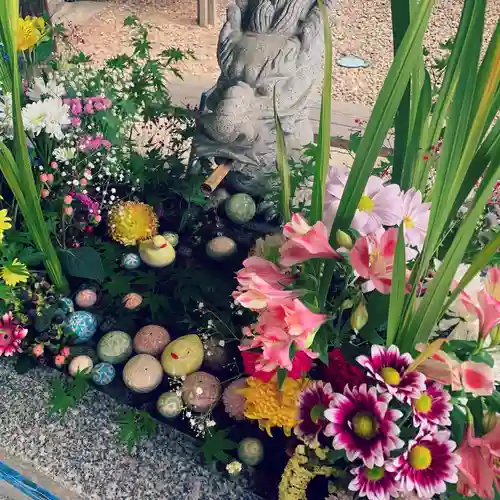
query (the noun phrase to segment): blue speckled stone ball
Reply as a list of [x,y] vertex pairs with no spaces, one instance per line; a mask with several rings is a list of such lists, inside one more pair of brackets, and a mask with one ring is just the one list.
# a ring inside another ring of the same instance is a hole
[[141,264],[141,260],[138,254],[132,253],[127,253],[122,256],[121,263],[124,268],[128,270],[130,270],[137,269]]
[[76,337],[76,344],[87,342],[96,332],[97,328],[97,319],[94,314],[87,311],[76,311],[69,315],[66,321],[66,327],[73,332]]
[[61,297],[59,305],[60,309],[65,313],[63,314],[69,314],[74,312],[75,310],[73,300],[67,297]]
[[107,385],[112,382],[115,377],[116,373],[114,366],[112,364],[105,362],[100,362],[93,368],[92,373],[92,379],[95,384],[102,386]]

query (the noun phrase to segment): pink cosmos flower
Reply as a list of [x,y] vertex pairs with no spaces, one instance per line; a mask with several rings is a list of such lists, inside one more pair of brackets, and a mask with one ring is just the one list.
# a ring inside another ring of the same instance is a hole
[[425,388],[425,375],[414,370],[406,374],[406,370],[414,360],[409,353],[400,354],[399,348],[393,345],[388,348],[377,345],[372,345],[371,350],[371,356],[366,356],[362,355],[357,357],[356,361],[367,370],[369,376],[376,380],[378,390],[383,392],[387,392],[401,401],[409,403],[412,399],[418,399]]
[[[438,382],[443,385],[450,385],[453,391],[457,391],[462,388],[460,362],[450,356],[445,352],[440,350],[420,364],[417,370],[422,373],[428,378]],[[427,344],[417,344],[416,348],[419,352],[423,352],[427,348]]]
[[350,472],[355,477],[349,484],[348,489],[358,493],[359,497],[367,497],[368,500],[389,500],[396,497],[397,489],[394,472],[388,470],[383,466],[370,468],[363,466],[351,469]]
[[492,329],[500,323],[500,301],[491,296],[484,288],[477,295],[477,302],[465,291],[460,292],[459,298],[466,309],[471,313],[475,314],[479,320],[479,338],[485,338]]
[[20,325],[15,323],[13,314],[9,311],[0,318],[0,356],[12,356],[13,354],[22,352],[21,345],[22,340],[26,337],[28,330],[24,328]]
[[458,466],[458,477],[457,492],[462,495],[467,496],[477,495],[482,498],[491,499],[495,498],[493,483],[499,490],[500,484],[498,477],[499,469],[497,464],[500,456],[500,424],[497,424],[493,429],[481,438],[474,437],[474,432],[472,424],[468,426],[461,444],[458,450],[458,454],[461,460]]
[[300,214],[295,213],[292,217],[291,221],[284,226],[283,233],[288,240],[280,249],[280,264],[287,267],[300,263],[313,258],[330,258],[335,259],[340,258],[339,254],[330,246],[328,239],[328,231],[323,222],[318,221],[312,228]]
[[402,221],[404,229],[405,240],[408,244],[421,249],[425,240],[430,214],[431,203],[422,203],[422,196],[420,192],[412,188],[401,194],[402,202]]
[[472,393],[476,396],[488,396],[492,394],[495,388],[494,383],[494,369],[484,363],[479,363],[471,361],[466,361],[461,364],[461,375],[464,391]]
[[330,384],[319,381],[313,381],[301,394],[299,398],[299,418],[300,422],[294,429],[295,434],[304,442],[309,446],[313,446],[319,444],[318,437],[324,430],[329,422],[324,417],[324,412],[329,406],[333,398],[333,392]]
[[[384,226],[394,226],[402,221],[402,201],[400,195],[400,188],[395,184],[385,186],[381,178],[370,176],[352,222],[352,227],[364,235],[372,233]],[[346,185],[349,172],[346,167],[337,167],[330,170],[328,174],[325,193],[324,221],[330,228],[336,214]]]
[[324,413],[325,418],[330,421],[325,430],[325,435],[333,438],[333,448],[337,450],[345,450],[347,458],[351,462],[359,458],[369,468],[384,466],[385,458],[391,451],[401,448],[404,442],[398,437],[400,430],[395,422],[403,415],[400,411],[387,407],[391,398],[389,393],[378,394],[375,387],[367,388],[366,383],[352,389],[346,386],[343,394],[334,393],[334,398],[329,407]]
[[390,293],[392,284],[392,274],[395,250],[397,239],[397,229],[393,228],[386,231],[382,229],[373,234],[359,238],[354,245],[349,255],[349,258],[352,266],[357,273],[368,281],[363,284],[363,290],[366,292],[376,289],[381,293],[386,294]]
[[420,498],[430,498],[434,495],[446,492],[446,483],[457,483],[457,466],[460,461],[460,457],[452,452],[456,449],[456,443],[450,439],[450,431],[439,431],[435,432],[420,432],[415,439],[409,441],[407,451],[387,465],[387,469],[395,473],[395,477],[399,488],[409,493],[415,491]]
[[431,380],[427,380],[425,390],[421,394],[419,398],[412,400],[413,423],[415,427],[437,429],[437,426],[451,426],[450,414],[453,407],[450,401],[451,397],[448,391],[444,390],[439,384]]

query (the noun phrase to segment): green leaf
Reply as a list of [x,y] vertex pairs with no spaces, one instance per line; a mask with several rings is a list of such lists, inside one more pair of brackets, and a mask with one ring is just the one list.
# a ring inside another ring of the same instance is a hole
[[102,281],[105,279],[106,275],[99,253],[94,249],[90,247],[80,247],[69,250],[63,250],[59,253],[62,265],[65,271],[68,275],[80,278]]
[[500,413],[500,392],[496,391],[490,396],[485,398],[485,402],[487,407],[490,412],[496,413]]
[[404,225],[401,224],[398,231],[398,235],[395,252],[394,264],[392,274],[392,280],[389,307],[386,344],[388,346],[392,345],[396,339],[402,315],[405,300],[406,280],[406,259],[404,233]]
[[50,413],[51,414],[57,414],[61,417],[63,417],[69,409],[75,406],[85,395],[89,388],[88,379],[88,375],[82,373],[77,373],[74,377],[67,379],[60,377],[54,379],[51,383]]
[[465,427],[467,420],[465,413],[461,411],[458,407],[454,406],[450,414],[451,424],[451,429],[452,437],[455,442],[460,443],[464,436]]
[[116,297],[122,295],[130,290],[131,284],[134,278],[132,275],[126,274],[116,274],[111,277],[111,281],[105,283],[103,288],[113,297]]
[[277,370],[277,379],[278,389],[281,390],[286,379],[288,375],[288,371],[287,369],[279,368]]
[[280,199],[281,205],[281,210],[285,223],[291,219],[291,211],[290,207],[291,195],[290,172],[284,134],[278,112],[276,98],[276,87],[274,87],[273,96],[274,117],[276,130],[276,143],[277,167],[280,177],[281,195]]
[[321,419],[324,418],[324,413],[327,408],[327,406],[320,404],[316,404],[311,410],[310,415],[313,422],[316,422]]
[[476,362],[479,363],[484,363],[490,367],[492,368],[495,366],[495,362],[492,356],[488,353],[484,351],[483,351],[478,354],[476,354],[470,357],[470,361]]
[[204,460],[207,465],[211,465],[216,460],[217,460],[224,464],[229,462],[230,456],[225,452],[236,448],[239,446],[233,440],[228,439],[229,429],[222,430],[219,430],[212,434],[208,434],[198,452],[203,455]]
[[481,436],[484,434],[483,421],[483,417],[484,411],[483,404],[481,396],[476,398],[470,398],[467,405],[473,417],[474,421],[474,428],[476,436]]
[[58,305],[53,305],[49,307],[42,310],[41,315],[37,315],[34,323],[34,327],[38,332],[42,332],[48,329],[52,323],[52,321],[58,309]]
[[155,434],[157,427],[157,421],[153,419],[148,412],[134,409],[129,409],[118,414],[115,419],[119,426],[119,432],[118,437],[120,441],[126,445],[129,453],[131,452],[134,446],[138,446],[143,439],[151,437]]

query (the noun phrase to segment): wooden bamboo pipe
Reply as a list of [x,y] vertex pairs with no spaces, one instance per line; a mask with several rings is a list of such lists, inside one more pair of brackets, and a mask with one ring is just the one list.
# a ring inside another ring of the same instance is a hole
[[207,195],[211,195],[220,184],[229,172],[232,166],[232,160],[226,160],[225,162],[217,166],[209,177],[201,184],[200,188],[203,194]]

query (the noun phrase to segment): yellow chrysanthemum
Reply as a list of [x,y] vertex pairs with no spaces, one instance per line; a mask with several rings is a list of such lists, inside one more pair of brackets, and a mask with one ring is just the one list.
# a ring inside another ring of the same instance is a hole
[[0,242],[2,241],[3,237],[3,232],[11,228],[11,218],[7,216],[7,209],[4,209],[0,210]]
[[152,208],[148,205],[140,202],[129,202],[121,202],[115,205],[109,212],[108,223],[109,233],[114,240],[126,246],[136,245],[139,242],[150,239],[157,234],[158,228],[158,220],[156,215]]
[[258,420],[260,429],[265,429],[271,437],[271,427],[282,427],[286,435],[290,436],[293,428],[299,423],[298,412],[298,396],[305,388],[309,381],[306,379],[295,380],[290,378],[286,378],[280,390],[277,383],[277,377],[276,375],[268,382],[264,382],[258,378],[252,377],[247,378],[247,387],[238,391],[245,399],[245,408],[244,415],[249,419]]
[[23,18],[19,18],[18,24],[17,43],[17,50],[21,52],[32,48],[41,40],[44,35],[45,27],[45,21],[41,18],[33,18],[29,17]]
[[25,264],[21,262],[17,258],[12,261],[12,263],[5,266],[1,269],[0,274],[6,285],[11,286],[15,286],[19,283],[23,283],[27,281],[29,277],[29,273],[27,268]]

